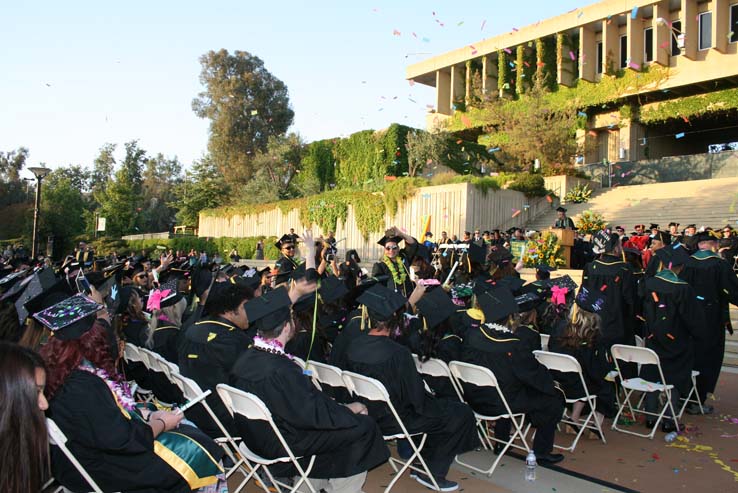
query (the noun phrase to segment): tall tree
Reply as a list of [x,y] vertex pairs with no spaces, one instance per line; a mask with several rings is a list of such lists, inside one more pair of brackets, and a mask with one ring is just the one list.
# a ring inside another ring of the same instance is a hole
[[437,164],[441,163],[443,156],[447,149],[447,136],[444,134],[436,134],[420,130],[416,130],[408,133],[406,146],[407,150],[408,170],[408,174],[411,178],[415,176],[420,172],[421,174],[425,165],[433,163]]
[[44,179],[43,184],[39,230],[42,238],[53,234],[57,252],[71,251],[76,236],[82,234],[85,230],[85,212],[89,205],[82,191],[82,180],[86,170],[78,167],[57,168]]
[[160,153],[155,156],[146,160],[142,183],[143,208],[141,226],[142,232],[159,232],[169,230],[175,221],[176,205],[174,190],[182,181],[182,166],[176,158],[167,159]]
[[91,188],[95,191],[103,191],[107,185],[107,183],[112,177],[116,162],[114,157],[114,153],[117,146],[111,143],[106,143],[101,147],[98,155],[95,159],[93,165],[93,169],[91,173]]
[[26,188],[20,177],[20,173],[25,166],[29,153],[28,148],[21,147],[16,150],[5,152],[0,151],[0,206],[8,205],[23,202],[27,199]]
[[260,203],[291,198],[299,195],[292,182],[301,168],[301,163],[306,149],[300,135],[293,133],[283,136],[270,137],[266,150],[257,152],[252,161],[256,171],[252,179],[240,188],[241,202],[250,203]]
[[231,55],[225,48],[216,52],[212,50],[200,58],[201,70],[200,81],[205,88],[192,103],[193,110],[198,117],[210,119],[209,150],[213,160],[229,182],[233,183],[246,181],[257,171],[251,160],[257,151],[265,151],[270,137],[284,134],[292,123],[294,114],[289,104],[288,90],[285,84],[266,69],[262,60],[248,52],[236,51]]
[[176,216],[179,225],[194,226],[198,224],[200,211],[221,206],[227,202],[230,189],[222,174],[209,155],[195,162],[190,173],[186,174],[183,182],[175,188],[176,205],[178,209]]

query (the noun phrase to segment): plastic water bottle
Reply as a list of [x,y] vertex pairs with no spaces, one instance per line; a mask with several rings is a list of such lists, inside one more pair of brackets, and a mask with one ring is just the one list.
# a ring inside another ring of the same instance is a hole
[[679,434],[675,431],[672,431],[664,436],[664,439],[666,443],[670,443],[675,441],[677,439],[678,435]]
[[525,476],[525,480],[531,482],[536,480],[536,468],[537,464],[536,457],[532,449],[528,454],[526,458]]

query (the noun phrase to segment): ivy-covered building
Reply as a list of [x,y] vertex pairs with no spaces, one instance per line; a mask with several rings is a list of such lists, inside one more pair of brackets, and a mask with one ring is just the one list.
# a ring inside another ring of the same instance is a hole
[[551,107],[566,105],[575,107],[582,120],[578,135],[586,151],[578,160],[583,163],[630,161],[710,152],[709,146],[738,142],[738,0],[630,0],[605,0],[501,35],[480,41],[407,67],[407,79],[436,88],[436,104],[427,121],[429,129],[443,125],[453,131],[482,134],[484,114],[473,107],[476,93],[508,105],[523,99],[536,77],[543,77],[550,92],[546,96]]

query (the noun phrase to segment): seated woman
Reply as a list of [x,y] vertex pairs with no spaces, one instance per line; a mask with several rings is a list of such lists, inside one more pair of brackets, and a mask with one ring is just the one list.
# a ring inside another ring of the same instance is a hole
[[[55,334],[41,351],[48,368],[47,394],[49,398],[49,414],[69,439],[68,448],[103,491],[187,492],[216,483],[222,470],[218,462],[222,456],[222,450],[198,429],[180,424],[184,414],[177,412],[138,410],[127,386],[117,371],[107,346],[105,332],[97,317],[107,317],[107,312],[98,310],[103,307],[80,294],[52,306],[34,316]],[[51,451],[52,475],[64,486],[74,491],[85,491],[90,488],[75,468],[55,446]]]
[[[610,417],[614,416],[615,406],[614,385],[604,379],[614,367],[609,357],[609,350],[602,342],[600,329],[601,319],[597,313],[601,308],[601,302],[586,295],[587,291],[582,290],[576,300],[576,304],[572,309],[571,319],[561,335],[550,339],[549,344],[549,351],[570,355],[575,358],[580,364],[589,393],[597,396],[597,409],[595,417],[600,424],[605,416]],[[579,376],[573,373],[552,372],[554,377],[562,387],[568,399],[580,398],[585,396]],[[586,403],[580,401],[573,404],[571,415],[573,421],[578,421]]]
[[0,428],[0,462],[2,469],[0,476],[0,491],[11,493],[24,493],[41,491],[45,473],[47,472],[47,432],[43,412],[49,407],[44,395],[44,389],[46,377],[43,362],[38,354],[24,347],[7,342],[0,341]]
[[151,292],[147,301],[147,308],[151,314],[151,318],[148,324],[144,346],[154,351],[170,362],[176,364],[178,363],[177,342],[183,316],[187,306],[187,300],[177,292],[176,283]]

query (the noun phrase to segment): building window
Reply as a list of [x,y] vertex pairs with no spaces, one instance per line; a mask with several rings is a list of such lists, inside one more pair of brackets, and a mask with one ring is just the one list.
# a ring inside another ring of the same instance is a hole
[[648,28],[644,29],[644,62],[653,62],[653,28]]
[[682,26],[681,21],[672,21],[671,40],[671,56],[677,56],[681,54],[681,50],[677,38],[680,33],[681,35],[681,30]]
[[706,12],[700,13],[698,17],[699,21],[699,50],[706,50],[712,47],[712,12]]
[[729,42],[733,43],[738,41],[738,3],[731,5],[730,10],[730,26],[729,24],[730,33]]
[[620,38],[620,68],[626,68],[628,64],[628,58],[627,54],[628,54],[627,50],[628,44],[627,35],[621,35]]
[[597,46],[596,71],[597,74],[602,74],[603,72],[603,43],[598,41]]

